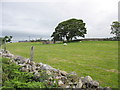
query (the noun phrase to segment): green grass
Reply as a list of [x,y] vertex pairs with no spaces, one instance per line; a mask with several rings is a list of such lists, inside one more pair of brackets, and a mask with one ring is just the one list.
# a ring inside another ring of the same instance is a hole
[[104,87],[108,86],[114,88],[118,88],[118,42],[116,41],[85,41],[81,42],[69,43],[68,44],[67,46],[63,46],[63,44],[52,44],[44,45],[40,43],[36,42],[38,43],[11,43],[7,44],[7,49],[12,53],[16,55],[20,55],[24,57],[29,58],[30,54],[30,47],[33,46],[35,47],[34,54],[34,61],[38,63],[40,62],[48,64],[55,68],[69,72],[75,71],[79,76],[86,76],[88,75],[92,77],[93,79],[98,81],[102,87]]

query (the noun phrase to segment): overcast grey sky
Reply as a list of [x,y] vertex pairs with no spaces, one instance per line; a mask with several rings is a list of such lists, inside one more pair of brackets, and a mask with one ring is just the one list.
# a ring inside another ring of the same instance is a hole
[[114,36],[110,34],[110,25],[111,25],[113,21],[117,21],[118,19],[118,1],[120,0],[2,0],[0,3],[0,14],[1,12],[0,17],[2,21],[0,21],[0,28],[1,32],[0,36],[11,35],[14,37],[14,40],[23,40],[28,39],[28,36],[30,36],[32,40],[33,39],[37,38],[50,39],[50,37],[56,26],[62,21],[73,18],[80,19],[82,19],[86,24],[87,31],[86,38],[101,37],[109,37]]

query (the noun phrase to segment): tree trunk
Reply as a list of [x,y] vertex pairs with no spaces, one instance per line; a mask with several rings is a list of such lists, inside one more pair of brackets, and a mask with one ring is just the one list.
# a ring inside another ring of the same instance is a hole
[[69,38],[70,37],[66,36],[67,42],[69,42]]
[[56,42],[56,40],[54,38],[53,41],[54,45]]
[[72,42],[72,37],[70,39]]

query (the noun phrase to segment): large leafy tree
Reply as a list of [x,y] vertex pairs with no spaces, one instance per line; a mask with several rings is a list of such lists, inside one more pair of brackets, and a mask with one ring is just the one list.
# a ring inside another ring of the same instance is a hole
[[65,40],[70,41],[74,40],[73,39],[73,38],[77,39],[77,37],[85,37],[86,32],[85,23],[84,24],[83,20],[79,19],[73,19],[75,18],[71,19],[70,19],[62,22],[58,24],[58,25],[55,29],[55,30],[51,36],[52,38],[53,36],[53,40],[55,41],[59,40],[60,41],[64,40],[63,41]]
[[111,26],[111,31],[112,29],[111,34],[115,34],[115,37],[118,39],[120,39],[120,22],[116,21],[114,21]]

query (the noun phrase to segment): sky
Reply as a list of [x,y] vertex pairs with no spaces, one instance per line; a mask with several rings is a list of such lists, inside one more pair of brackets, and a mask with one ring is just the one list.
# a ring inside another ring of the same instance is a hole
[[111,32],[110,25],[111,25],[113,21],[117,21],[118,19],[118,4],[119,0],[1,0],[0,3],[0,13],[3,13],[1,14],[0,15],[0,36],[3,36],[8,35],[8,36],[12,35],[14,41],[25,40],[31,39],[35,39],[39,38],[46,39],[51,39],[51,35],[55,29],[56,26],[61,22],[72,18],[81,19],[86,23],[87,33],[85,36],[87,38],[108,38],[113,36],[113,35],[109,33]]
[[120,23],[120,0],[118,3],[118,20]]

